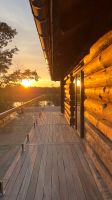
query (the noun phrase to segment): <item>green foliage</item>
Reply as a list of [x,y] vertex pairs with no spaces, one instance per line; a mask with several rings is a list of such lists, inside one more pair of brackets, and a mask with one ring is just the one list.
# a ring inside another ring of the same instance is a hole
[[18,50],[17,47],[15,47],[11,49],[7,49],[8,44],[11,42],[12,42],[13,38],[15,37],[17,33],[16,29],[12,29],[10,26],[3,22],[0,22],[0,87],[5,87],[7,85],[16,85],[21,83],[19,82],[23,79],[33,79],[37,81],[38,81],[39,77],[36,71],[32,71],[28,69],[27,69],[23,72],[22,72],[19,70],[17,70],[10,74],[7,73],[9,68],[12,64],[12,60],[15,53],[17,53]]
[[5,23],[4,22],[0,22],[0,73],[6,73],[9,68],[9,67],[12,63],[12,59],[14,54],[18,51],[17,47],[15,47],[11,49],[6,49],[7,46],[12,40],[15,36],[17,34],[16,29],[13,29]]
[[13,29],[5,23],[4,22],[0,22],[0,48],[2,48],[8,45],[9,41],[10,43],[16,34],[17,34],[16,29]]
[[26,69],[26,71],[25,69],[22,73],[21,70],[17,70],[10,74],[4,75],[3,80],[4,78],[4,85],[8,85],[12,86],[16,85],[20,85],[20,82],[24,79],[28,79],[32,80],[30,79],[38,81],[39,77],[36,71],[32,71],[28,69]]
[[12,40],[15,36],[17,34],[16,29],[12,29],[10,26],[3,22],[0,22],[0,87],[2,87],[4,80],[4,74],[6,74],[8,69],[9,69],[9,66],[11,66],[12,62],[13,55],[18,51],[17,47],[11,48],[13,49],[8,49],[7,47],[8,45]]
[[36,71],[31,71],[30,69],[26,69],[22,74],[21,72],[22,78],[23,79],[33,79],[37,81],[38,81],[39,77]]

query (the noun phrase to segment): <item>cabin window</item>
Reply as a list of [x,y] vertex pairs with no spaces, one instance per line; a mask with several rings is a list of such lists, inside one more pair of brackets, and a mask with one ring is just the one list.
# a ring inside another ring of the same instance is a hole
[[83,137],[84,135],[84,97],[83,99],[84,93],[83,95],[84,91],[84,86],[83,81],[84,83],[84,78],[83,71],[78,72],[75,76],[74,82],[75,86],[75,114],[74,112],[75,118],[75,127],[80,137]]

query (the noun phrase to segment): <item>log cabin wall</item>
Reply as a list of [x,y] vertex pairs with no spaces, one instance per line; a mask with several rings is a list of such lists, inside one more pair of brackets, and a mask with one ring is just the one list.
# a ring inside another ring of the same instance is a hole
[[64,78],[64,114],[67,121],[71,126],[74,125],[75,121],[74,117],[74,113],[75,101],[74,94],[75,96],[74,89],[75,91],[74,86],[74,82],[73,84],[74,79],[71,73],[69,76],[68,74],[68,76]]
[[112,31],[105,35],[100,39],[92,46],[90,50],[90,54],[84,58],[84,69],[83,67],[84,75],[84,112],[84,129],[85,133],[84,133],[86,148],[92,159],[100,175],[104,178],[112,192]]
[[[84,141],[86,150],[90,156],[92,161],[96,168],[98,172],[105,181],[112,192],[112,31],[111,31],[105,35],[96,42],[90,49],[90,53],[84,57],[83,62],[83,66],[81,63],[81,67],[75,68],[64,78],[63,85],[63,111],[66,118],[69,124],[73,125],[80,137],[84,137]],[[77,108],[79,108],[78,101],[79,90],[77,87],[78,76],[80,75],[80,114]],[[79,135],[78,128],[79,124],[81,130]]]

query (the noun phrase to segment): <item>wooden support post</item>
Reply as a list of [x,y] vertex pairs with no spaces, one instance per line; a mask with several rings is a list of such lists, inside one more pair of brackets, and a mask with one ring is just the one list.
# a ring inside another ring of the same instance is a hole
[[80,74],[81,80],[80,95],[81,100],[80,98],[81,101],[80,110],[80,137],[83,138],[84,136],[84,73],[82,70]]
[[77,73],[75,76],[75,128],[77,131]]
[[75,105],[75,91],[74,82],[74,78],[72,74],[70,76],[70,112],[71,110],[70,115],[70,125],[73,126],[75,125],[74,111]]
[[64,79],[62,79],[61,82],[61,112],[64,113]]

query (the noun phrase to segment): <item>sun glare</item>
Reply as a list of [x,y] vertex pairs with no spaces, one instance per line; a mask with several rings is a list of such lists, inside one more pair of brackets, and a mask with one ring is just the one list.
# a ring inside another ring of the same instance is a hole
[[31,85],[32,85],[30,80],[24,79],[23,79],[21,83],[21,85],[27,88],[27,87],[31,87]]
[[[81,84],[80,80],[77,80],[77,86],[80,87],[81,85]],[[74,78],[74,82],[75,84],[75,80]]]

